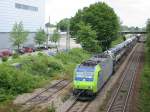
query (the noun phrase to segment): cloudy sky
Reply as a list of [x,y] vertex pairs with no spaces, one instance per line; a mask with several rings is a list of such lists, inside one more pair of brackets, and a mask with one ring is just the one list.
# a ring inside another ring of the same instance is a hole
[[145,25],[147,18],[150,18],[150,0],[46,0],[46,14],[45,21],[48,21],[48,19],[50,15],[50,19],[51,23],[56,23],[60,20],[67,17],[68,18],[72,16],[74,16],[78,9],[82,9],[83,7],[88,6],[93,3],[100,1],[106,2],[109,6],[113,7],[115,11],[120,18],[124,25],[133,26],[137,26],[141,27],[145,26]]

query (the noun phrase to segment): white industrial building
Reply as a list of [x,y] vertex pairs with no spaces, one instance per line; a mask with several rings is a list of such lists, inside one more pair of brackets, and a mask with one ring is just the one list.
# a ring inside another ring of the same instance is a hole
[[45,5],[44,7],[45,3],[44,0],[0,0],[0,49],[6,48],[10,48],[11,47],[11,43],[9,39],[10,33],[14,24],[15,23],[17,22],[18,23],[22,21],[23,24],[26,31],[30,32],[28,39],[28,43],[32,44],[33,42],[33,38],[37,29],[42,28],[44,28],[44,22],[45,16],[44,18],[45,12]]

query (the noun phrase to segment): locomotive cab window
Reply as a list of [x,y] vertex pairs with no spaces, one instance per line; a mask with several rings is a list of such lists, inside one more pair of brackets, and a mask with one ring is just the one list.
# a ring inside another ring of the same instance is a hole
[[84,81],[93,81],[94,73],[95,72],[88,72],[82,71],[84,72],[79,71],[81,72],[76,72],[75,80]]

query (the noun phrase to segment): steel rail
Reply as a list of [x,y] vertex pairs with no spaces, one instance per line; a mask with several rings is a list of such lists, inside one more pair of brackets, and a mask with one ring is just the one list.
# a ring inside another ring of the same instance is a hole
[[[136,71],[137,67],[135,67],[135,72],[134,70],[133,75],[129,89],[129,91],[126,99],[125,104],[123,108],[123,112],[127,111],[126,110],[127,105],[129,98],[129,97],[131,93],[134,82],[134,81],[136,77]],[[140,62],[140,56],[139,54],[137,61],[137,65],[135,66],[138,66]]]
[[[68,110],[64,112],[70,112],[70,110],[75,106],[73,105],[77,105],[75,104],[79,102],[76,100],[75,100],[73,104],[67,109]],[[80,110],[80,112],[84,112],[91,102],[87,102],[86,106],[85,104],[82,110]],[[136,48],[132,54],[131,56],[132,56],[132,61],[134,56],[133,55],[134,55],[137,48]],[[130,67],[131,66],[128,66],[128,70]],[[75,98],[78,99],[78,98],[79,97]],[[85,103],[84,101],[83,103]],[[136,45],[136,47],[137,47],[137,46]],[[80,103],[81,103],[81,102],[80,101]],[[75,112],[75,111],[74,110],[74,112]],[[77,112],[77,111],[76,110],[76,112]]]
[[[129,72],[130,68],[132,65],[134,60],[134,56],[136,56],[137,51],[136,50],[138,49],[136,48],[132,55],[131,55],[132,57],[130,59],[131,61],[129,61],[130,63],[129,63],[129,66],[127,67],[126,71],[123,73],[123,76],[122,76],[123,77],[120,84],[112,100],[111,100],[111,102],[107,110],[107,112],[110,112],[112,107],[113,107],[113,105],[114,104],[118,94],[119,94],[119,91],[120,91],[121,87],[122,87],[127,75],[126,75]],[[136,65],[135,66],[136,66]],[[136,67],[135,68],[136,68]]]
[[[42,100],[38,100],[40,101],[33,104],[35,105],[32,104],[32,106],[31,104],[29,108],[22,111],[23,112],[30,111],[36,108],[35,104],[36,105],[40,105],[38,104],[44,103],[44,102],[49,100],[50,102],[50,99],[53,95],[57,93],[66,87],[71,81],[68,82],[57,90],[53,92],[49,95],[43,99]],[[34,99],[38,97],[49,90],[49,89],[53,88],[58,85],[62,82],[66,80],[62,80],[57,83],[48,88],[42,92],[40,94],[36,95],[37,96],[33,98],[25,104],[25,105]]]
[[[76,97],[74,97],[73,101],[74,100],[72,104],[71,103],[71,107],[70,105],[69,108],[64,112],[70,112],[73,107],[78,103],[79,103],[78,98],[79,98],[79,96],[85,91],[81,91]],[[91,102],[83,102],[79,102],[82,103],[84,104],[82,105],[79,106],[84,106],[82,110],[81,111],[81,112],[85,112],[84,111],[88,106]],[[88,104],[84,105],[86,103]],[[74,110],[74,112],[75,112],[75,111]],[[77,112],[77,111],[76,110],[76,112]]]
[[36,98],[45,92],[54,87],[63,81],[65,80],[60,80],[60,81],[56,83],[53,85],[52,85],[41,92],[37,94],[23,103],[21,104],[24,105],[29,102]]

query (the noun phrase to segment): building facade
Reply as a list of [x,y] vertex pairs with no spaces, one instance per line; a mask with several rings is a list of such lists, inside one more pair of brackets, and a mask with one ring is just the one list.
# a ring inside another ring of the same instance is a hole
[[11,46],[11,42],[9,41],[10,33],[14,24],[17,23],[22,22],[24,26],[24,29],[28,31],[29,32],[28,41],[26,44],[34,44],[33,39],[35,35],[35,33],[40,27],[43,28],[45,27],[44,22],[45,16],[44,18],[45,12],[44,6],[45,4],[44,0],[0,0],[0,49],[6,48],[10,48]]

